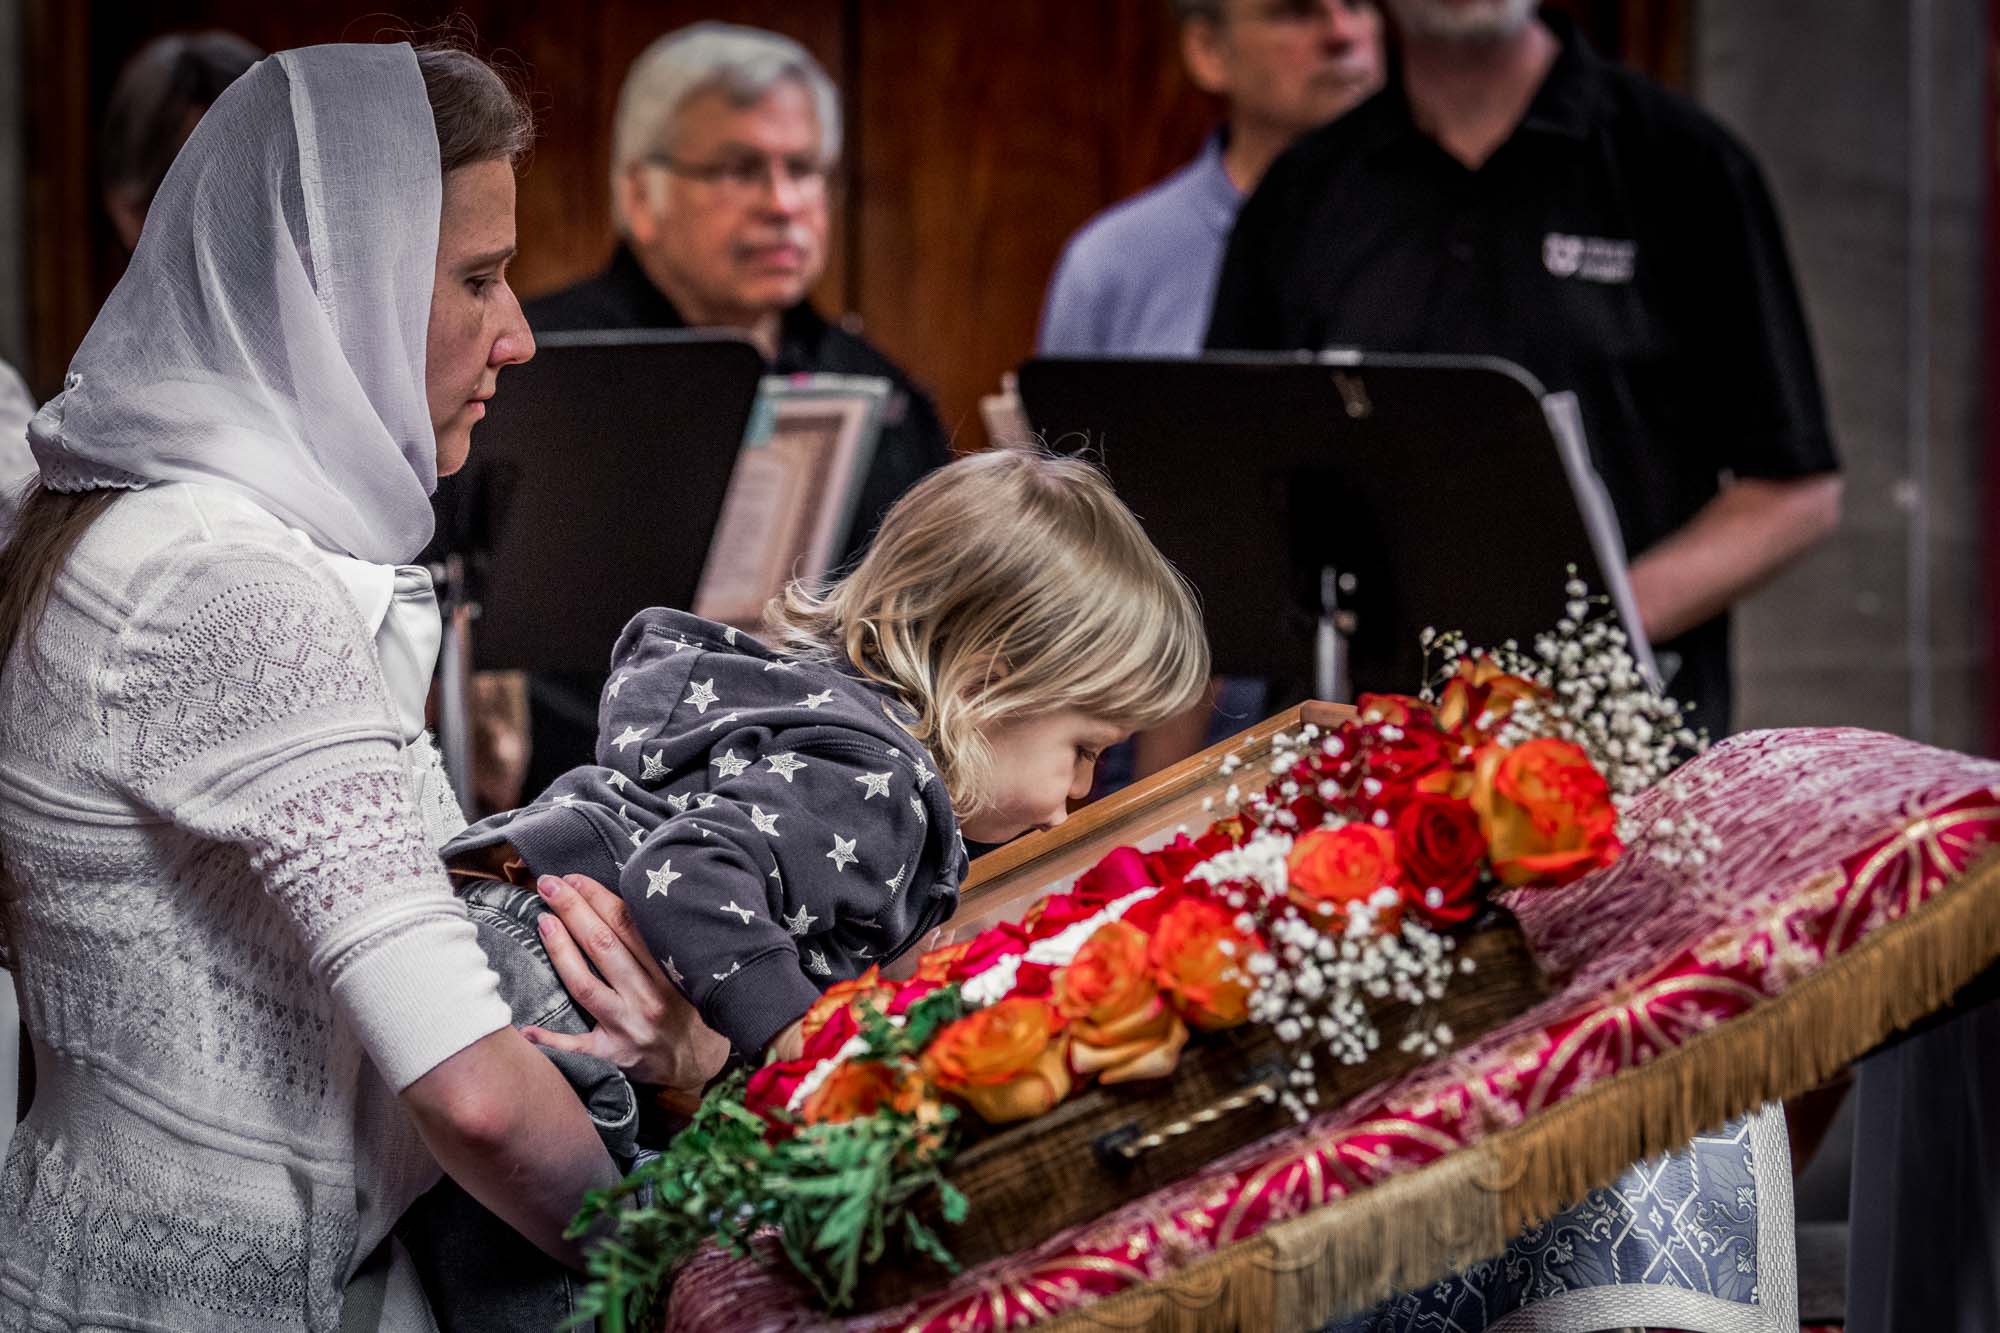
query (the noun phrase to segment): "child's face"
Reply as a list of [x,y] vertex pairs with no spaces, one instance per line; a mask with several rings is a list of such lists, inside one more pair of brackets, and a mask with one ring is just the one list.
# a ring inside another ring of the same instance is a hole
[[1069,802],[1086,797],[1091,789],[1097,757],[1131,733],[1119,724],[1072,710],[997,723],[983,734],[994,764],[994,786],[988,803],[961,819],[962,834],[973,842],[1002,843],[1030,830],[1056,827],[1066,820]]

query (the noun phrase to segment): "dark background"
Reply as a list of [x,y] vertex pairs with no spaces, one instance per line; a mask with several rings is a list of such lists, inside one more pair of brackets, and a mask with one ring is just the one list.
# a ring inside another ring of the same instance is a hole
[[[826,314],[857,317],[863,330],[931,390],[960,448],[984,444],[976,402],[1030,351],[1046,281],[1065,240],[1088,216],[1163,176],[1193,156],[1219,109],[1185,79],[1168,0],[707,0],[471,0],[371,8],[361,0],[185,0],[169,5],[27,0],[29,355],[24,371],[39,397],[54,393],[71,353],[124,264],[99,202],[94,168],[101,113],[121,64],[149,37],[174,28],[227,27],[268,50],[329,41],[368,40],[462,15],[483,54],[501,53],[527,75],[542,133],[521,184],[516,288],[528,298],[597,269],[609,254],[608,159],[611,113],[628,64],[657,35],[708,17],[772,28],[803,42],[841,86],[847,118],[844,183],[835,201],[831,259],[817,296]],[[1691,0],[1572,0],[1554,6],[1573,14],[1596,44],[1677,87],[1687,84]]]

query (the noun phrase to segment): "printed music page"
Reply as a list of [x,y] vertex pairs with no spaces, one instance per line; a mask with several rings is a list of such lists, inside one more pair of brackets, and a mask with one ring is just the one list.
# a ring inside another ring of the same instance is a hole
[[764,606],[793,578],[822,578],[841,551],[855,518],[854,510],[879,431],[880,410],[889,388],[886,380],[866,377],[815,375],[766,378],[730,483],[693,608],[697,615],[755,632],[761,625]]

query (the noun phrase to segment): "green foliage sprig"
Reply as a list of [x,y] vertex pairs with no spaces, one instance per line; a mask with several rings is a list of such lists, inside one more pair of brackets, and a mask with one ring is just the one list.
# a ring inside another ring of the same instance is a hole
[[[895,1241],[956,1271],[956,1262],[941,1238],[919,1215],[918,1206],[935,1190],[946,1223],[962,1221],[968,1203],[943,1175],[955,1151],[954,1108],[932,1104],[907,1113],[890,1107],[844,1122],[797,1125],[788,1118],[779,1132],[743,1102],[748,1075],[740,1070],[709,1091],[686,1130],[616,1186],[587,1195],[567,1234],[573,1238],[601,1234],[586,1252],[589,1281],[566,1328],[597,1319],[604,1333],[645,1328],[671,1275],[711,1239],[739,1255],[755,1255],[752,1238],[775,1227],[780,1251],[815,1287],[830,1309],[850,1305],[865,1265],[879,1261]],[[954,985],[918,1000],[897,1022],[868,1006],[861,1012],[860,1035],[868,1048],[858,1058],[913,1064],[937,1030],[963,1014]]]

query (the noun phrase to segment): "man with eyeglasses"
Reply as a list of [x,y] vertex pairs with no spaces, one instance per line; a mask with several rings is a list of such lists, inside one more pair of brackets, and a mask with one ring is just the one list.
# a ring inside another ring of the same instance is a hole
[[[844,562],[860,557],[882,515],[905,490],[951,455],[932,402],[898,366],[860,336],[822,317],[807,298],[826,267],[830,178],[838,165],[842,130],[839,94],[819,64],[797,42],[764,30],[706,21],[665,35],[639,56],[626,77],[615,113],[611,170],[612,207],[620,241],[608,267],[595,277],[527,303],[525,312],[536,331],[716,327],[739,331],[756,343],[775,372],[848,374],[885,378],[892,385]],[[593,751],[599,679],[536,677],[530,682],[531,762],[528,792]]]
[[918,478],[950,458],[947,440],[931,402],[901,369],[868,342],[820,315],[807,298],[826,267],[830,184],[839,160],[842,130],[839,94],[819,64],[797,43],[774,32],[708,21],[666,34],[639,56],[626,77],[615,113],[611,178],[613,217],[621,239],[607,269],[590,279],[527,303],[527,316],[538,331],[620,328],[721,327],[749,336],[779,373],[822,372],[883,377],[893,386],[861,503],[862,524],[847,555],[859,555],[884,510]]

